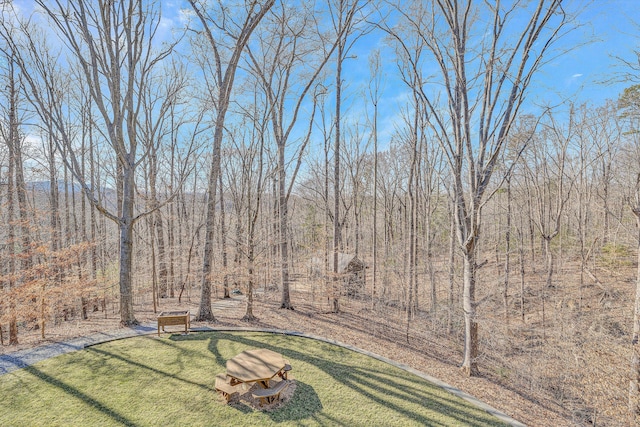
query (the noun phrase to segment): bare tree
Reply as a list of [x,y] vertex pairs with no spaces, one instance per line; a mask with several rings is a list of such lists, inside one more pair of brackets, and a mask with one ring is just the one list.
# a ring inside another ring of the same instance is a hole
[[[152,249],[157,244],[158,251],[157,256],[158,263],[157,274],[155,260],[152,265],[154,281],[157,285],[158,297],[165,298],[169,296],[169,287],[173,290],[173,283],[169,286],[164,221],[161,208],[163,195],[158,193],[159,188],[168,188],[176,177],[171,175],[177,173],[170,167],[174,164],[170,161],[163,161],[164,150],[159,150],[161,141],[168,141],[162,146],[169,146],[172,150],[166,150],[168,155],[178,149],[175,145],[172,135],[180,130],[186,122],[193,122],[186,114],[184,101],[177,96],[186,88],[187,75],[180,63],[173,62],[162,68],[162,72],[148,77],[151,84],[147,86],[142,94],[146,108],[141,112],[142,116],[140,133],[142,141],[155,141],[149,145],[148,154],[145,158],[147,170],[147,191],[144,197],[147,203],[147,210],[153,213],[149,219]],[[199,122],[195,122],[195,131],[191,135],[197,135]],[[163,168],[166,164],[170,168]],[[151,256],[155,258],[155,251]]]
[[227,227],[226,224],[226,209],[225,205],[223,181],[222,179],[223,175],[222,172],[219,176],[220,208],[220,227],[222,266],[224,272],[223,283],[223,298],[230,298],[228,263]]
[[345,247],[349,247],[349,252],[354,254],[357,257],[362,257],[361,242],[363,238],[363,222],[365,201],[368,199],[369,179],[370,166],[368,153],[370,149],[371,139],[366,137],[365,132],[365,127],[358,123],[347,126],[346,130],[345,147],[343,158],[346,172],[346,182],[344,182],[343,192],[348,193],[343,196],[344,200],[349,200],[349,205],[345,210],[352,212],[352,225],[350,229],[351,232],[347,235]]
[[[334,152],[333,185],[334,189],[333,220],[333,265],[334,287],[337,287],[339,262],[339,254],[342,238],[342,233],[340,219],[340,158],[342,139],[341,130],[342,120],[343,80],[342,69],[352,47],[355,42],[362,33],[357,24],[362,22],[364,10],[368,4],[368,0],[337,0],[329,5],[334,30],[337,36],[335,83],[335,101]],[[340,311],[338,294],[334,292],[332,300],[332,310],[336,312]]]
[[[509,290],[511,270],[512,236],[512,232],[514,228],[513,220],[514,214],[514,200],[513,181],[515,181],[515,187],[519,185],[517,181],[519,176],[518,172],[526,171],[526,161],[521,161],[521,150],[528,146],[533,137],[539,121],[530,116],[523,116],[517,122],[512,132],[509,143],[511,149],[507,150],[502,153],[503,157],[501,161],[501,166],[514,165],[505,172],[506,213],[506,222],[504,232],[505,237],[504,266],[503,288],[502,292],[504,313],[504,320],[508,325],[509,319]],[[520,255],[521,279],[521,285],[524,285],[524,261],[522,257],[524,254],[522,245],[523,233],[518,228],[518,236],[521,243],[519,250]],[[524,290],[521,288],[521,313],[524,321]],[[514,156],[515,154],[516,158],[505,158],[505,156]],[[524,215],[521,213],[519,216],[521,222]]]
[[373,208],[372,231],[373,235],[372,242],[372,300],[372,308],[375,307],[377,295],[378,267],[378,233],[377,229],[378,223],[378,127],[378,106],[380,98],[380,93],[382,89],[381,64],[380,50],[374,50],[369,58],[369,63],[370,79],[368,87],[368,94],[373,106],[373,111],[371,121],[371,132],[373,143],[373,153],[374,157],[373,172]]
[[[267,26],[267,32],[258,39],[257,46],[250,49],[251,67],[260,82],[264,92],[277,151],[278,172],[277,177],[278,221],[282,292],[281,309],[294,309],[290,299],[289,282],[289,248],[291,244],[289,233],[289,199],[307,147],[311,138],[312,125],[315,117],[317,98],[324,90],[321,86],[316,86],[316,82],[337,46],[338,42],[325,46],[317,23],[313,18],[313,10],[304,10],[311,5],[303,3],[293,8],[284,4],[276,8]],[[297,140],[299,148],[295,149],[290,161],[286,155],[287,148],[291,146],[291,136],[298,123],[302,106],[313,90],[313,97],[307,128]],[[293,165],[288,179],[287,175],[287,164]]]
[[[233,206],[235,214],[235,227],[236,231],[234,241],[236,254],[234,261],[234,285],[239,287],[241,282],[247,283],[244,289],[246,296],[246,312],[241,320],[249,322],[257,320],[253,312],[254,302],[254,293],[256,281],[256,260],[260,253],[259,247],[260,241],[259,236],[258,221],[262,207],[261,202],[267,181],[265,167],[265,145],[267,137],[266,130],[268,122],[267,114],[259,101],[254,100],[249,108],[242,108],[243,120],[236,126],[228,127],[228,134],[231,140],[224,152],[223,167],[222,171],[227,178],[227,187],[231,196],[228,200]],[[223,275],[228,276],[226,270]]]
[[555,265],[555,254],[550,244],[560,231],[562,218],[574,184],[574,178],[568,174],[568,158],[570,145],[575,137],[575,112],[572,105],[568,124],[565,128],[551,117],[550,122],[529,146],[525,158],[527,182],[533,195],[534,210],[533,221],[543,242],[546,261],[546,280],[541,289],[542,318],[543,338],[545,335],[546,315],[545,304],[547,291],[552,288],[553,277]]
[[[596,249],[606,244],[609,234],[611,213],[607,212],[611,207],[610,195],[612,186],[611,164],[614,154],[619,148],[621,133],[616,130],[618,120],[607,111],[607,107],[597,108],[589,108],[586,104],[576,108],[576,136],[574,146],[572,150],[573,158],[569,165],[572,175],[575,179],[574,204],[572,211],[576,226],[576,231],[580,255],[579,308],[582,309],[583,291],[585,284],[585,274],[591,278],[603,291],[603,296],[610,295],[598,277],[595,265],[589,261]],[[600,206],[593,201],[595,195],[602,201],[602,208],[603,212],[601,216],[594,212],[594,205],[597,210]]]
[[[201,293],[199,311],[195,319],[202,321],[207,320],[211,321],[215,320],[211,307],[211,265],[214,241],[216,194],[220,171],[220,157],[226,116],[232,96],[232,91],[239,61],[252,33],[274,4],[276,0],[268,0],[263,4],[257,0],[253,0],[239,4],[228,5],[220,3],[218,9],[212,10],[208,8],[207,2],[196,0],[188,0],[201,23],[206,42],[211,50],[204,55],[213,54],[211,75],[206,77],[212,80],[212,86],[209,95],[211,104],[215,110],[212,163],[208,181],[205,236],[201,282]],[[213,34],[223,34],[219,39]],[[233,15],[229,10],[233,8]]]
[[[629,425],[635,425],[640,417],[640,234],[638,237],[638,269],[636,279],[636,289],[633,308],[633,334],[631,343],[632,349],[629,395],[629,399],[628,403]],[[637,229],[640,230],[640,173],[638,173],[636,181],[635,189],[632,201],[631,208],[636,218]],[[636,166],[640,167],[640,164]]]
[[236,140],[236,150],[240,158],[241,168],[240,172],[241,180],[239,190],[243,192],[246,201],[244,209],[246,216],[246,237],[243,242],[236,242],[242,247],[246,259],[247,283],[246,291],[247,299],[246,312],[241,320],[249,322],[258,320],[253,312],[253,300],[256,281],[256,259],[258,255],[258,221],[261,208],[261,202],[267,181],[265,167],[265,159],[266,151],[265,147],[266,133],[268,122],[266,109],[260,112],[256,101],[253,111],[248,111],[252,125],[248,123],[249,132],[243,132]]
[[[505,6],[500,3],[479,3],[471,1],[448,1],[438,0],[430,7],[421,2],[401,3],[396,9],[401,16],[394,38],[400,39],[406,31],[423,39],[430,54],[428,59],[437,64],[439,76],[418,83],[436,139],[440,144],[452,174],[457,241],[463,255],[463,309],[465,321],[465,344],[462,367],[466,375],[478,374],[478,326],[476,311],[477,254],[483,206],[488,197],[487,190],[497,163],[513,124],[525,99],[531,79],[543,64],[545,56],[567,23],[566,13],[558,0],[539,0],[531,3],[517,2]],[[479,31],[485,35],[475,43],[470,37],[471,33]]]
[[[626,120],[627,132],[627,144],[625,148],[625,156],[627,163],[624,168],[630,174],[626,199],[636,219],[636,233],[640,233],[640,125],[640,85],[636,84],[624,90],[618,101],[618,108],[623,112],[622,117]],[[630,374],[629,379],[628,408],[628,426],[637,425],[640,415],[640,234],[638,234],[637,246],[638,268],[636,278],[636,285],[633,309]]]
[[[119,281],[121,323],[128,326],[137,324],[133,309],[132,264],[133,256],[133,226],[142,215],[135,212],[135,180],[137,167],[156,141],[140,141],[141,111],[145,108],[143,94],[152,80],[150,77],[159,64],[171,54],[176,43],[170,43],[158,51],[155,44],[161,16],[155,4],[132,0],[119,2],[48,2],[37,0],[39,5],[69,54],[65,62],[49,54],[50,50],[38,37],[33,26],[16,17],[21,26],[20,46],[4,31],[6,41],[12,44],[22,52],[18,62],[25,72],[31,102],[55,138],[58,145],[67,154],[64,159],[66,166],[81,185],[87,198],[101,213],[118,225],[120,237]],[[68,112],[73,110],[73,105],[63,105],[63,70],[66,66],[70,69],[76,66],[93,102],[98,112],[96,118],[117,162],[116,181],[118,196],[116,211],[100,201],[95,188],[88,185],[88,180],[82,174],[81,162],[75,150],[74,135],[67,121]]]
[[[0,124],[0,136],[7,148],[8,160],[6,179],[7,209],[6,219],[9,226],[7,232],[7,244],[3,250],[3,258],[7,264],[3,268],[7,275],[7,279],[3,285],[7,290],[9,295],[18,285],[16,279],[19,268],[17,261],[19,245],[17,244],[15,231],[18,227],[14,227],[15,213],[16,169],[23,167],[18,162],[19,157],[16,151],[20,151],[19,119],[18,114],[19,87],[16,77],[16,68],[13,56],[10,52],[3,52],[6,63],[6,68],[2,70],[2,80],[6,89],[6,120]],[[15,345],[19,344],[16,304],[14,296],[10,294],[8,299],[9,323],[9,345]]]
[[601,244],[604,245],[609,242],[612,226],[612,193],[614,173],[612,168],[617,156],[621,137],[623,133],[621,126],[621,120],[618,119],[615,105],[611,102],[607,102],[607,104],[596,109],[592,116],[593,123],[588,127],[590,140],[596,145],[597,153],[597,160],[596,174],[598,177],[598,183],[595,187],[595,194],[597,198],[601,200],[602,208],[601,212],[602,216],[602,231]]

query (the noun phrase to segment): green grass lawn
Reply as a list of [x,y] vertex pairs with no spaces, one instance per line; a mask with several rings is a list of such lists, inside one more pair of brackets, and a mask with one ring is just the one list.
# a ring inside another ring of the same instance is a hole
[[[280,425],[285,426],[446,426],[461,425],[488,426],[503,425],[496,418],[418,377],[380,361],[341,347],[305,338],[261,333],[237,333],[213,332],[157,338],[151,335],[106,343],[54,358],[0,377],[0,425],[5,426],[256,426]],[[226,361],[247,348],[268,348],[283,354],[293,367],[291,376],[296,382],[295,394],[285,405],[272,411],[257,410],[241,402],[227,406],[214,390],[215,375],[225,371]]]

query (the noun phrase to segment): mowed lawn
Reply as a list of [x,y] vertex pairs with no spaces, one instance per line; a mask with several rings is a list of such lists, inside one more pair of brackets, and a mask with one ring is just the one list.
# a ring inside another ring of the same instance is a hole
[[[186,335],[145,336],[109,342],[47,360],[30,367],[0,376],[0,426],[251,426],[452,426],[459,425],[490,426],[503,425],[498,419],[422,379],[381,361],[341,347],[306,338],[260,333],[203,332]],[[243,403],[226,405],[214,389],[215,375],[225,371],[226,360],[249,348],[267,348],[282,354],[294,366],[290,376],[296,381],[295,394],[285,405],[272,411],[257,410]]]

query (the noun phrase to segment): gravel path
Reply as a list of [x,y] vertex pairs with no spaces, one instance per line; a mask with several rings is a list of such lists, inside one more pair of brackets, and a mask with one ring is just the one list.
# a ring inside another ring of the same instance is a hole
[[[49,344],[41,345],[0,355],[0,376],[31,365],[46,359],[82,349],[90,346],[110,341],[155,333],[157,332],[157,322],[143,322],[138,326],[130,328],[118,328],[103,332],[94,333],[83,336]],[[238,306],[243,302],[243,298],[233,298],[215,301],[212,305],[212,309],[218,312],[221,310],[228,310]],[[192,332],[198,328],[192,328]],[[192,322],[194,316],[191,314]]]
[[157,324],[145,324],[131,328],[123,328],[112,331],[94,334],[82,337],[71,339],[67,341],[50,344],[0,355],[0,376],[31,365],[52,357],[79,350],[89,346],[109,341],[153,333],[157,332]]

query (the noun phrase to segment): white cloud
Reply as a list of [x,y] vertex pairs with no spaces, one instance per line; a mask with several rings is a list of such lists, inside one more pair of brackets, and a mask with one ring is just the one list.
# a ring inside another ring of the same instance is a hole
[[583,76],[583,74],[579,73],[575,73],[577,74],[573,74],[572,77],[573,78],[578,78]]

